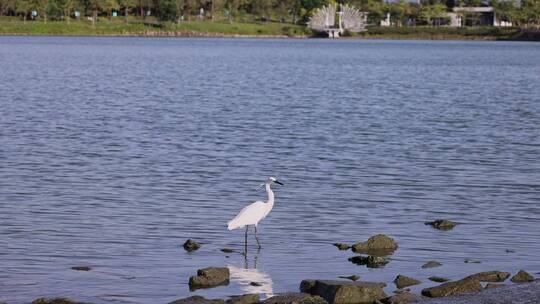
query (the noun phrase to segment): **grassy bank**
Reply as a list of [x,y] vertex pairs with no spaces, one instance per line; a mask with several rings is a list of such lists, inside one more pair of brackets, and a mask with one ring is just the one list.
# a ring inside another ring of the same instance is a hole
[[[220,37],[240,36],[253,37],[310,37],[314,35],[307,27],[288,23],[266,22],[256,23],[252,22],[198,21],[159,24],[156,20],[149,18],[143,21],[136,18],[131,18],[128,24],[124,23],[123,18],[115,18],[111,20],[101,17],[94,27],[88,20],[75,20],[69,23],[62,21],[50,21],[45,24],[41,21],[28,21],[24,22],[18,18],[10,17],[2,17],[0,21],[0,35],[57,35],[90,36],[193,36]],[[371,27],[364,33],[351,35],[351,37],[362,38],[387,39],[415,39],[438,40],[523,40],[540,41],[540,31],[524,30],[517,28],[476,27],[459,28],[443,27]],[[322,33],[316,37],[326,37]]]
[[365,33],[360,34],[361,37],[368,38],[395,39],[414,39],[437,40],[529,40],[540,41],[540,31],[529,31],[511,27],[504,28],[494,27],[466,27],[462,28],[444,27],[372,27]]
[[119,35],[164,36],[306,36],[311,35],[311,31],[302,26],[284,23],[276,23],[272,22],[264,23],[249,23],[198,21],[184,22],[176,24],[172,23],[160,24],[150,19],[144,22],[137,20],[132,20],[126,24],[120,18],[109,20],[105,18],[101,18],[94,27],[89,21],[85,20],[73,21],[69,23],[62,21],[49,21],[46,24],[40,21],[28,21],[24,22],[16,18],[2,18],[0,21],[0,34],[7,35],[61,35],[86,36]]

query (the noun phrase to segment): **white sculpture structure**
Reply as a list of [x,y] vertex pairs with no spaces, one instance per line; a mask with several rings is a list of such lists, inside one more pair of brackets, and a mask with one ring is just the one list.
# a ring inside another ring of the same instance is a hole
[[[345,5],[340,5],[340,11],[337,12],[337,4],[331,4],[318,9],[317,9],[308,22],[309,27],[314,30],[323,32],[327,32],[330,38],[338,38],[346,30],[352,32],[360,32],[365,31],[365,27],[367,22],[367,13],[360,11],[353,6]],[[335,24],[335,19],[336,13],[338,16],[338,25]]]

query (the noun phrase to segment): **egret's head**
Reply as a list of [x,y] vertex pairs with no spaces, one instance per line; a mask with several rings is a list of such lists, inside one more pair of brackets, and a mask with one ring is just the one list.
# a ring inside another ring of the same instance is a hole
[[270,184],[276,183],[277,184],[282,185],[284,184],[279,181],[274,177],[269,177],[268,182]]

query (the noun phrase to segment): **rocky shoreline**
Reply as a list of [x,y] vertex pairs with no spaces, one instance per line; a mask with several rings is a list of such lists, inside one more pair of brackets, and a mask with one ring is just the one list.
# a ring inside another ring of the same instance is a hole
[[[441,284],[422,289],[420,294],[413,293],[408,287],[422,284],[421,280],[399,274],[393,281],[397,289],[390,295],[386,294],[387,283],[363,281],[358,276],[340,277],[347,280],[305,279],[299,283],[299,292],[293,292],[276,295],[261,301],[259,294],[248,294],[232,296],[227,299],[209,299],[199,296],[193,296],[173,301],[168,304],[400,304],[415,303],[438,304],[519,304],[540,304],[540,281],[524,270],[519,270],[513,275],[508,272],[494,270],[471,274],[462,279],[453,281],[440,277],[429,277],[428,280]],[[341,243],[334,243],[338,250],[351,250],[356,255],[347,259],[352,263],[372,268],[383,267],[392,260],[388,257],[398,249],[398,245],[394,239],[384,234],[376,234],[365,241],[350,245]],[[189,277],[189,290],[194,291],[198,289],[211,288],[229,284],[231,273],[229,267],[208,267],[202,269],[198,269],[196,275]],[[63,298],[50,299],[40,298],[33,301],[32,304],[72,304],[83,303]],[[438,220],[425,223],[436,229],[445,230],[452,230],[457,223],[446,220]],[[197,251],[202,245],[189,238],[182,246],[189,253]],[[420,268],[428,268],[441,267],[441,263],[437,261],[429,261],[423,265],[419,265]],[[71,269],[78,271],[90,271],[91,267],[75,266]],[[509,277],[512,285],[503,284]],[[233,250],[224,248],[221,252],[234,252]],[[466,263],[475,263],[476,260],[465,260]]]

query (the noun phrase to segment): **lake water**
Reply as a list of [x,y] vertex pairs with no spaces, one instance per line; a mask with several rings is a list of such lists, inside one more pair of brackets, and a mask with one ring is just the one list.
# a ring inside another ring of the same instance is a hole
[[[433,274],[455,279],[483,270],[528,271],[540,277],[540,44],[513,42],[195,39],[1,37],[0,50],[0,299],[12,303],[26,303],[40,296],[64,296],[97,303],[163,303],[194,294],[212,298],[251,292],[263,293],[263,297],[286,291],[297,291],[301,279],[360,275],[362,280],[387,282],[388,293],[396,289],[391,281],[399,273],[424,281],[414,291],[435,284],[426,279]],[[257,253],[252,236],[247,260],[239,253],[243,246],[243,230],[227,231],[226,224],[244,205],[267,195],[256,187],[269,176],[277,176],[286,186],[276,188],[276,206],[259,227],[262,250]],[[372,270],[346,261],[354,253],[339,251],[330,243],[363,241],[377,232],[393,236],[400,246],[386,267]],[[230,285],[190,293],[187,283],[189,277],[205,266],[230,266],[233,275]],[[445,217],[460,223],[452,231],[440,231],[424,225],[424,221]],[[188,237],[202,242],[202,249],[190,254],[180,246]],[[422,270],[420,266],[431,259],[444,263],[442,267]],[[92,266],[89,272],[70,270],[74,266]],[[234,248],[237,253],[223,254],[220,248]],[[482,263],[464,263],[464,259],[476,259]],[[248,286],[251,281],[262,283],[261,287]]]

